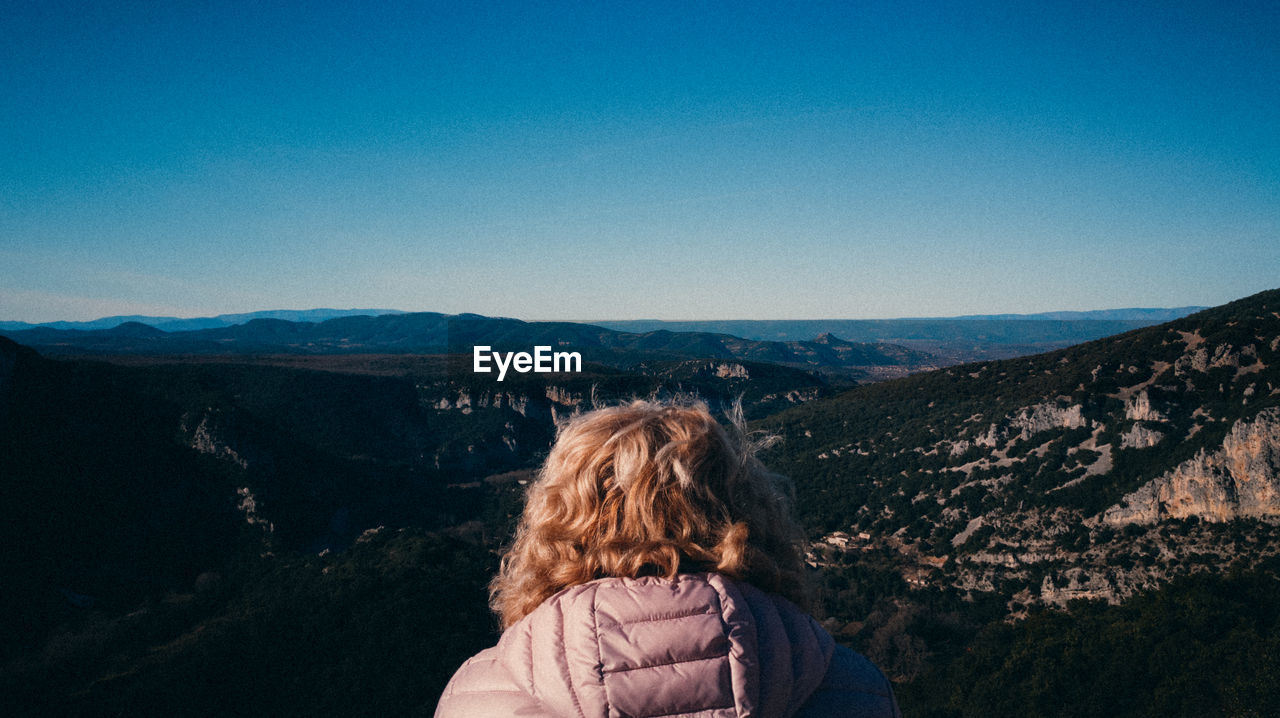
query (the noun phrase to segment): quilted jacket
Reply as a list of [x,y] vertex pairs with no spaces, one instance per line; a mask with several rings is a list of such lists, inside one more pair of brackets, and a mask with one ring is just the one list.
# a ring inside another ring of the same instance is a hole
[[900,717],[889,682],[867,659],[837,644],[813,619],[786,600],[717,574],[700,573],[665,578],[603,579],[561,591],[504,632],[498,644],[467,661],[449,682],[436,709],[436,718],[482,718],[492,716],[538,716],[576,718],[697,716],[701,718],[819,716]]

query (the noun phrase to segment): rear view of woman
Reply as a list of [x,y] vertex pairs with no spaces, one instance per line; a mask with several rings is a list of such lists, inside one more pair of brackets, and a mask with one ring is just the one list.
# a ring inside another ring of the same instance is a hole
[[515,538],[491,587],[492,605],[505,627],[500,642],[464,663],[444,691],[435,714],[439,718],[499,716],[652,717],[899,716],[889,682],[867,659],[841,646],[796,604],[805,605],[800,536],[781,493],[741,433],[724,431],[703,405],[639,402],[582,414],[564,426],[530,493]]

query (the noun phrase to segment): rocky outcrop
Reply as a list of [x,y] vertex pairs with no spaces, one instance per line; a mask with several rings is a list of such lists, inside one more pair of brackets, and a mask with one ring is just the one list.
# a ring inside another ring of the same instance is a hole
[[573,392],[560,386],[547,386],[545,392],[546,398],[550,401],[556,404],[567,407],[577,407],[583,402],[584,398],[582,394],[578,392]]
[[249,487],[241,487],[236,490],[241,502],[236,506],[243,514],[247,523],[251,526],[258,526],[266,533],[274,533],[274,524],[259,514],[256,499]]
[[1175,375],[1180,376],[1184,376],[1191,373],[1204,373],[1208,368],[1209,356],[1207,351],[1202,347],[1198,347],[1194,349],[1189,349],[1175,361],[1174,366]]
[[481,392],[474,397],[467,390],[459,390],[456,394],[456,398],[452,399],[447,395],[424,402],[431,408],[442,411],[457,410],[464,414],[469,414],[476,409],[492,408],[496,409],[507,408],[527,418],[531,412],[529,395],[507,392]]
[[1060,406],[1054,402],[1046,402],[1024,408],[1006,418],[1000,425],[990,424],[984,432],[970,440],[961,440],[954,443],[949,451],[953,456],[961,454],[971,446],[995,447],[1005,440],[1025,440],[1040,432],[1053,429],[1073,429],[1087,426],[1089,422],[1083,415],[1081,405]]
[[1125,418],[1130,420],[1162,422],[1167,420],[1166,416],[1152,407],[1148,393],[1144,390],[1134,395],[1127,400],[1125,406]]
[[1184,518],[1195,516],[1205,520],[1221,522],[1240,517],[1264,518],[1280,516],[1280,408],[1272,407],[1261,412],[1251,421],[1242,420],[1235,423],[1220,449],[1211,453],[1203,451],[1125,497],[1121,503],[1106,510],[1102,520],[1108,524],[1153,523],[1168,518]]
[[1044,403],[1024,409],[1010,420],[1010,430],[1018,430],[1019,438],[1025,439],[1039,432],[1052,429],[1074,429],[1086,426],[1087,421],[1082,414],[1082,407],[1078,404],[1065,407],[1061,407],[1054,403]]
[[1139,423],[1131,427],[1128,431],[1121,435],[1121,448],[1136,448],[1141,449],[1153,447],[1164,438],[1164,434],[1157,430],[1151,429]]
[[995,447],[999,442],[1000,438],[998,434],[996,425],[992,424],[988,428],[986,432],[974,439],[973,444],[990,448]]
[[[214,425],[216,421],[214,412],[206,412],[194,429],[190,429],[191,435],[189,442],[191,448],[201,453],[211,455],[217,458],[229,461],[243,469],[248,468],[248,461],[222,438],[221,433]],[[188,424],[185,417],[181,428],[188,430]]]
[[749,373],[745,366],[735,363],[721,363],[716,365],[714,373],[717,378],[740,378],[745,379],[749,378]]
[[1115,586],[1103,575],[1090,572],[1080,568],[1075,567],[1064,570],[1057,578],[1045,576],[1039,589],[1039,598],[1043,603],[1063,607],[1070,601],[1079,599],[1090,600],[1102,600],[1112,604],[1118,603],[1120,599]]
[[1211,348],[1198,344],[1193,347],[1189,345],[1188,349],[1175,363],[1175,373],[1180,376],[1195,372],[1206,372],[1214,368],[1228,367],[1236,369],[1238,377],[1241,373],[1262,370],[1258,365],[1258,348],[1254,345],[1247,345],[1238,348],[1229,344],[1219,344]]

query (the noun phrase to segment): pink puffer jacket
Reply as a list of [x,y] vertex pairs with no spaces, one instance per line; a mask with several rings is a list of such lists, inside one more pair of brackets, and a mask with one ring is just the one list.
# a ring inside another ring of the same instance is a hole
[[716,574],[682,574],[676,578],[604,579],[563,590],[504,632],[497,646],[486,650],[464,663],[447,686],[436,709],[436,718],[473,718],[491,716],[548,716],[581,718],[683,716],[706,718],[797,716],[900,716],[888,681],[867,659],[836,644],[827,632],[790,602]]

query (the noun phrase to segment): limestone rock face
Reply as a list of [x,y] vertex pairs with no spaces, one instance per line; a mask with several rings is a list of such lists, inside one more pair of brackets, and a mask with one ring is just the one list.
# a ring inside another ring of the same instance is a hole
[[[973,444],[992,448],[998,445],[1000,438],[998,434],[996,425],[992,423],[985,433],[974,439]],[[964,453],[962,451],[958,453]]]
[[1148,393],[1144,390],[1139,392],[1126,401],[1125,410],[1125,418],[1130,420],[1151,421],[1161,422],[1167,420],[1163,414],[1152,407]]
[[962,454],[973,446],[994,448],[1007,441],[1025,440],[1040,432],[1053,429],[1073,429],[1088,426],[1090,421],[1083,416],[1081,405],[1060,406],[1055,402],[1046,402],[1025,407],[1010,415],[1000,422],[991,424],[981,433],[972,438],[955,441],[950,445],[950,455],[955,456]]
[[1080,568],[1071,568],[1064,571],[1056,582],[1046,575],[1039,590],[1041,600],[1047,604],[1065,607],[1069,601],[1078,599],[1103,600],[1113,604],[1119,602],[1116,588],[1103,576],[1096,573],[1092,574]]
[[[237,451],[229,445],[219,427],[216,415],[212,412],[206,412],[194,429],[190,429],[189,446],[199,452],[229,461],[243,469],[248,468],[248,461]],[[187,421],[184,416],[183,427],[184,432],[188,430]]]
[[567,407],[576,407],[583,403],[584,397],[579,393],[570,391],[562,387],[556,386],[547,386],[545,391],[547,399],[552,402]]
[[252,492],[248,487],[242,487],[237,489],[237,494],[241,499],[237,507],[244,515],[247,523],[252,526],[259,526],[267,533],[274,533],[274,525],[258,513],[256,502],[256,498]]
[[749,373],[745,366],[735,363],[721,363],[716,366],[715,371],[715,375],[719,378],[749,378]]
[[1199,349],[1185,354],[1175,362],[1175,374],[1181,376],[1193,372],[1203,372],[1207,369],[1208,361],[1207,352],[1203,349]]
[[1109,524],[1153,523],[1162,519],[1196,516],[1209,521],[1226,521],[1239,517],[1263,518],[1280,515],[1280,408],[1272,407],[1261,412],[1251,421],[1242,420],[1235,423],[1220,449],[1211,453],[1201,452],[1196,456],[1143,486],[1103,513],[1103,521]]
[[1078,404],[1065,407],[1061,407],[1054,403],[1045,403],[1026,408],[1010,419],[1010,429],[1018,432],[1020,438],[1025,439],[1041,431],[1059,428],[1073,429],[1085,426],[1087,421],[1082,414],[1082,407]]
[[1149,448],[1160,442],[1165,436],[1162,432],[1148,428],[1140,424],[1135,424],[1130,430],[1121,435],[1121,448]]

